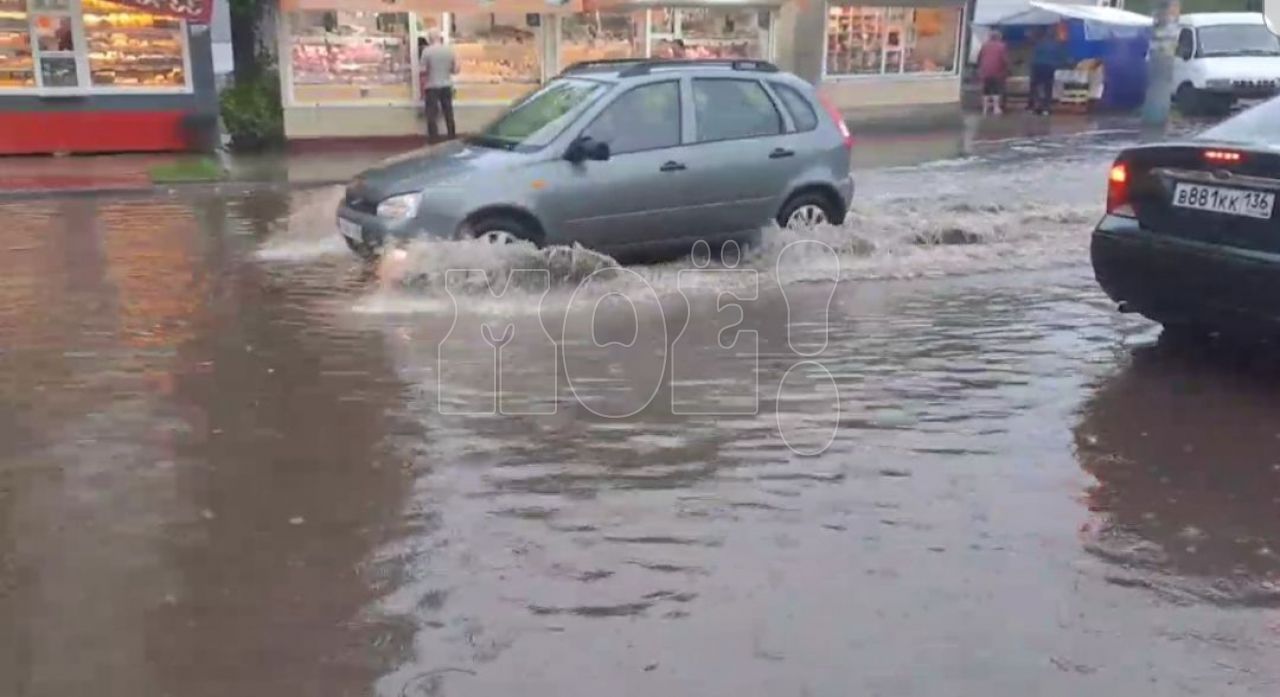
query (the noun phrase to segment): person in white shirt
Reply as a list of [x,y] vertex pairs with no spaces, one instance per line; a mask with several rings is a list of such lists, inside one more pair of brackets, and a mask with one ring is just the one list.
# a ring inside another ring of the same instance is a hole
[[427,41],[420,54],[420,64],[423,75],[422,79],[428,135],[428,141],[435,143],[439,138],[437,115],[443,114],[448,139],[456,137],[453,103],[453,75],[459,71],[455,53],[451,46],[445,44],[438,32],[432,31],[428,36]]

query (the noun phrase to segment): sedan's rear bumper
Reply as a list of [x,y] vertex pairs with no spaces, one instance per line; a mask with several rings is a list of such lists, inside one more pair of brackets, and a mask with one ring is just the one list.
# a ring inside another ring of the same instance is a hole
[[1106,293],[1128,310],[1135,311],[1161,323],[1195,323],[1223,330],[1272,333],[1280,329],[1280,255],[1184,240],[1143,229],[1134,219],[1106,216],[1092,234],[1091,255],[1096,278]]

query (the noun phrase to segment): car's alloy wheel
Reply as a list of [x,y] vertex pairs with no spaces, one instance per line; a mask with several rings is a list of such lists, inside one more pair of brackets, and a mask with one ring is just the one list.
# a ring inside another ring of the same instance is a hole
[[825,211],[818,205],[809,203],[802,205],[793,210],[787,219],[786,226],[789,229],[800,229],[809,228],[829,222]]
[[504,230],[489,230],[477,235],[475,239],[491,244],[514,244],[522,239],[512,232]]

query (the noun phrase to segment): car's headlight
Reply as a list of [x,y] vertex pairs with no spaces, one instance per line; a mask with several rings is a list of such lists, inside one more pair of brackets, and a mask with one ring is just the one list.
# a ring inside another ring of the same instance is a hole
[[396,220],[402,220],[410,218],[416,214],[421,196],[419,193],[409,193],[390,197],[380,202],[375,210],[378,217]]

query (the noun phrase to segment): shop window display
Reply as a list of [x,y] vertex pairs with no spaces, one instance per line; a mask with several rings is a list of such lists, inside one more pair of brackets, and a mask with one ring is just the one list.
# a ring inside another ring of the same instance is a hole
[[525,13],[450,14],[449,37],[459,64],[459,73],[455,77],[455,102],[509,102],[525,94],[541,82],[541,53],[539,49],[540,27],[528,27]]
[[584,12],[562,17],[560,51],[561,65],[566,67],[578,62],[643,57],[645,53],[643,42],[643,31],[644,13],[618,13]]
[[187,90],[189,86],[186,65],[187,48],[184,21],[135,11],[125,6],[100,0],[0,0],[0,92],[6,89],[29,89],[54,90],[60,93],[84,93]]
[[290,17],[291,43],[290,52],[293,99],[296,103],[370,102],[394,103],[416,100],[413,82],[408,14],[334,11],[327,12],[305,11],[292,13]]
[[683,8],[679,9],[655,9],[650,11],[650,55],[659,58],[767,58],[769,51],[769,27],[771,14],[767,10],[751,9]]
[[836,76],[849,75],[914,74],[920,73],[954,74],[956,70],[962,12],[961,8],[927,8],[844,6],[833,6],[828,9],[826,60],[826,74]]
[[25,0],[0,0],[0,89],[9,88],[34,88],[36,84],[34,57],[29,32],[29,21]]
[[83,0],[85,36],[88,50],[90,81],[94,86],[137,87],[180,87],[185,84],[184,53],[182,23],[178,19],[128,12],[123,7],[98,0]]

